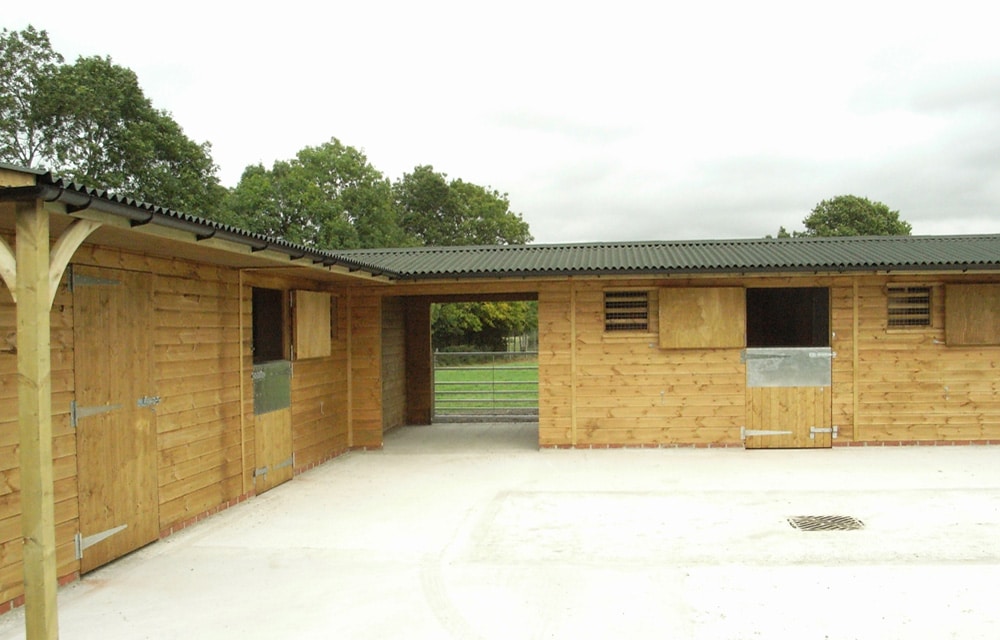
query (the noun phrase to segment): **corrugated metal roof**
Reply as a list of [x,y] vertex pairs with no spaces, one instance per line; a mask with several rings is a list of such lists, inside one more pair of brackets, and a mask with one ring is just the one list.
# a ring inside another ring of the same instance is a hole
[[219,236],[251,246],[254,250],[274,249],[293,257],[309,257],[317,263],[340,266],[394,279],[412,279],[544,276],[548,275],[657,274],[775,272],[926,270],[1000,270],[1000,235],[729,239],[725,240],[619,242],[573,244],[429,247],[326,251],[259,234],[59,179],[45,171],[0,164],[0,167],[38,175],[38,187],[0,188],[6,197],[17,197],[17,192],[32,191],[31,196],[66,202],[70,210],[94,205],[129,218],[134,226],[151,222],[182,228],[204,238]]
[[18,198],[19,194],[65,203],[69,213],[91,206],[128,218],[134,227],[152,223],[183,229],[195,234],[199,239],[219,237],[251,247],[252,251],[273,250],[285,254],[294,259],[307,258],[327,266],[337,265],[355,271],[362,271],[377,276],[382,275],[392,278],[398,276],[379,265],[366,263],[361,256],[354,258],[277,238],[250,232],[239,228],[132,199],[116,195],[106,190],[95,189],[59,178],[44,170],[31,169],[0,163],[0,168],[38,175],[36,187],[0,188],[0,195],[10,198]]
[[427,279],[447,277],[506,277],[559,275],[725,273],[764,272],[1000,269],[1000,235],[971,236],[916,236],[740,239],[730,240],[621,242],[577,244],[435,247],[341,251],[337,255],[382,267],[404,279]]

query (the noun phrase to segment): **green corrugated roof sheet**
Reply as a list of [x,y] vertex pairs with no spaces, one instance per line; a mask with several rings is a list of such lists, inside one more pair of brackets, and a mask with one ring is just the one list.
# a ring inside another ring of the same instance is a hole
[[[559,275],[811,272],[914,270],[1000,270],[1000,235],[749,239],[725,240],[617,242],[576,244],[437,247],[328,251],[254,233],[58,179],[47,172],[0,164],[4,168],[37,174],[39,185],[55,197],[102,202],[116,211],[143,218],[132,224],[144,224],[153,220],[186,229],[208,239],[219,232],[256,249],[273,248],[294,257],[311,257],[316,263],[333,264],[401,280],[448,278],[507,277]],[[14,195],[20,188],[5,188],[0,194]]]
[[773,272],[1000,269],[1000,235],[920,236],[801,238],[586,243],[582,244],[434,247],[337,251],[336,255],[382,268],[402,279],[543,276],[547,275],[656,274]]

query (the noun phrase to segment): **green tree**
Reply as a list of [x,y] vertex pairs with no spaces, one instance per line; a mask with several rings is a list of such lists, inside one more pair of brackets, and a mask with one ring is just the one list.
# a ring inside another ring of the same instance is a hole
[[32,168],[39,159],[52,157],[54,152],[52,145],[57,134],[51,131],[51,123],[46,121],[41,112],[44,102],[40,93],[46,80],[52,77],[63,62],[63,57],[52,50],[47,33],[30,26],[20,32],[8,31],[5,27],[0,34],[0,137],[0,158],[7,162]]
[[89,185],[107,188],[116,194],[206,217],[219,216],[226,190],[220,185],[208,143],[198,144],[190,140],[167,112],[155,109],[142,90],[135,73],[105,57],[80,57],[72,65],[62,64],[62,56],[52,51],[46,33],[29,27],[19,33],[4,31],[0,39],[0,58],[3,62],[0,116],[5,136],[0,159],[32,167],[44,166],[61,177]]
[[467,303],[432,304],[432,340],[434,349],[445,349],[459,347],[465,347],[490,351],[505,351],[507,337],[525,334],[537,326],[537,302],[467,302]]
[[436,246],[523,244],[532,240],[528,225],[520,215],[511,211],[507,195],[492,189],[455,179],[449,182],[445,174],[437,172],[429,165],[420,165],[393,184],[393,191],[400,214],[400,223],[404,231],[418,240],[421,245]]
[[891,209],[883,203],[852,195],[843,195],[821,201],[803,221],[806,231],[789,233],[782,226],[779,230],[778,237],[800,236],[872,236],[911,235],[912,226],[899,218],[899,212]]
[[325,249],[371,248],[411,244],[398,224],[390,182],[370,164],[362,152],[334,138],[320,146],[303,148],[292,160],[275,162],[270,170],[258,164],[247,168],[231,195],[226,221],[246,229]]

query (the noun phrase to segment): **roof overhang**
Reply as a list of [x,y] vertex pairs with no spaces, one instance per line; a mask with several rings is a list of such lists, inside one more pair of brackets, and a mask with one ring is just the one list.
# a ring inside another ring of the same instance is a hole
[[[0,203],[41,201],[52,215],[52,234],[61,233],[75,218],[99,222],[102,226],[89,237],[88,244],[108,246],[159,257],[187,260],[238,269],[267,269],[323,281],[390,283],[394,275],[382,269],[324,251],[244,232],[231,227],[132,201],[125,201],[97,192],[51,180],[49,174],[0,167]],[[0,230],[14,231],[13,207],[0,207]]]

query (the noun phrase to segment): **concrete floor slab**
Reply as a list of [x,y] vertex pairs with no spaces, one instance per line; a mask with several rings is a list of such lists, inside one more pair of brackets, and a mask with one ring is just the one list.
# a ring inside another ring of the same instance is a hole
[[[384,451],[348,454],[279,487],[94,572],[59,591],[60,629],[64,638],[447,638],[477,639],[544,638],[1000,638],[1000,612],[995,603],[1000,576],[1000,447],[849,448],[818,451],[666,450],[536,450],[536,425],[515,423],[405,427],[387,435]],[[847,515],[864,522],[861,530],[805,532],[792,528],[787,518],[803,515]],[[0,617],[0,639],[23,637],[23,610]]]

